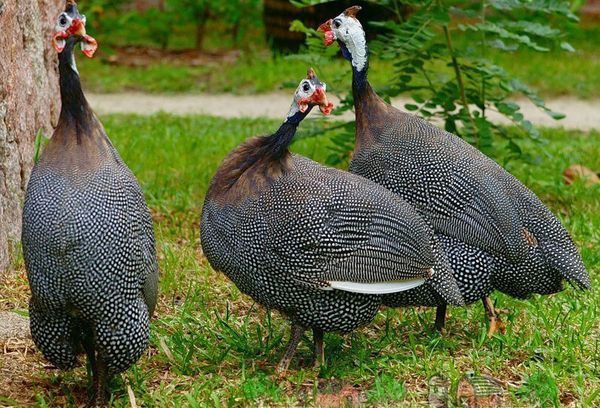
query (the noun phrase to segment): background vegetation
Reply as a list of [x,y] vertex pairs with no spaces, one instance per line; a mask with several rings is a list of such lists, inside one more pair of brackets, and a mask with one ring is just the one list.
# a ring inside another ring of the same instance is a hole
[[[295,86],[295,66],[285,59],[285,55],[270,48],[265,35],[261,3],[254,0],[244,2],[224,1],[219,3],[234,5],[233,10],[245,17],[239,20],[239,28],[235,30],[230,21],[230,13],[219,7],[213,9],[204,24],[204,36],[201,52],[188,52],[196,47],[196,25],[189,20],[190,14],[186,8],[177,8],[177,15],[170,14],[171,7],[167,1],[164,12],[154,8],[141,12],[121,1],[94,0],[93,15],[87,12],[91,27],[88,31],[100,41],[98,57],[90,60],[82,60],[78,63],[86,73],[86,85],[90,91],[111,92],[130,90],[150,92],[208,92],[261,93]],[[570,95],[586,98],[591,98],[600,94],[600,78],[595,73],[600,71],[600,54],[592,39],[600,37],[600,28],[594,24],[581,25],[565,20],[558,23],[563,34],[560,38],[573,46],[574,52],[560,51],[560,47],[552,52],[539,52],[523,46],[508,52],[490,47],[485,56],[493,63],[505,68],[508,74],[515,76],[545,96]],[[332,91],[342,93],[349,87],[348,66],[341,58],[320,63],[312,61],[321,76],[328,79]],[[380,89],[388,88],[394,69],[393,62],[373,52],[371,59],[370,79]],[[457,49],[465,49],[480,37],[463,31],[453,26],[452,37]],[[133,46],[143,56],[153,49],[152,58],[134,58]],[[156,32],[164,32],[167,39],[158,40]],[[154,28],[162,21],[162,29]]]

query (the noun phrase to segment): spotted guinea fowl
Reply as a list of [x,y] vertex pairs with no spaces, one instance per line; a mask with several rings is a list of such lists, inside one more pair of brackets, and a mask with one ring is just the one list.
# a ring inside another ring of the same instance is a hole
[[[467,304],[482,298],[491,319],[490,334],[495,330],[495,312],[488,296],[494,288],[516,297],[526,297],[533,293],[548,294],[560,291],[564,279],[581,288],[590,288],[590,279],[579,254],[569,235],[558,220],[531,191],[495,162],[458,137],[442,130],[417,117],[395,109],[377,96],[367,80],[368,52],[364,31],[356,16],[360,6],[354,6],[320,26],[320,30],[325,32],[325,44],[330,45],[337,40],[344,56],[351,63],[353,75],[352,86],[356,119],[356,141],[353,158],[349,170],[381,184],[408,201],[431,223],[448,257]],[[445,319],[445,305],[413,291],[387,297],[384,302],[394,306],[405,304],[425,304],[439,307],[436,322],[441,327]]]
[[97,48],[96,41],[85,32],[85,16],[80,14],[74,1],[67,0],[65,11],[58,18],[53,43],[59,54],[60,91],[62,106],[58,124],[51,139],[33,170],[28,184],[24,207],[22,240],[26,267],[31,290],[30,309],[31,333],[34,341],[45,357],[57,367],[67,369],[76,365],[78,353],[85,351],[92,368],[93,386],[90,404],[104,405],[107,397],[107,382],[111,374],[121,372],[133,364],[147,347],[149,339],[149,320],[156,303],[158,274],[151,218],[141,190],[134,176],[119,156],[84,97],[74,59],[73,50],[78,43],[86,56],[91,57]]
[[431,280],[441,296],[450,303],[461,304],[462,300],[443,255],[438,253],[433,232],[410,205],[377,184],[357,175],[326,167],[304,157],[291,154],[288,149],[299,124],[316,104],[327,115],[331,109],[325,94],[325,86],[310,70],[307,78],[301,81],[286,119],[276,132],[269,136],[251,138],[234,149],[223,161],[212,180],[205,200],[201,222],[201,240],[204,253],[214,269],[225,273],[241,291],[266,307],[279,310],[292,321],[292,334],[278,370],[286,371],[304,330],[313,329],[316,359],[323,358],[322,333],[330,331],[348,332],[371,321],[380,306],[382,294],[406,290]]

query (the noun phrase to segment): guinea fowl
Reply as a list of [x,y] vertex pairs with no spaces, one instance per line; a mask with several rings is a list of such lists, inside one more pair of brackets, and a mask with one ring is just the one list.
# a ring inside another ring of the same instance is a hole
[[[568,233],[557,219],[532,192],[495,162],[458,137],[440,129],[417,117],[398,110],[386,103],[374,92],[367,79],[368,51],[364,31],[355,14],[362,8],[355,5],[318,28],[325,33],[325,44],[330,45],[337,40],[344,56],[352,64],[352,87],[356,120],[356,144],[349,170],[379,183],[414,205],[433,227],[446,253],[466,303],[482,299],[490,317],[490,336],[496,329],[494,308],[488,296],[494,288],[521,299],[534,293],[548,294],[560,291],[564,279],[582,288],[590,288],[590,279],[579,254]],[[443,328],[446,307],[444,302],[434,302],[427,294],[410,291],[387,297],[384,301],[388,305],[421,304],[438,307],[436,325]]]
[[53,43],[59,54],[60,91],[62,106],[58,124],[51,139],[33,170],[28,184],[24,207],[22,241],[31,294],[29,307],[31,331],[34,342],[48,360],[61,369],[68,369],[76,365],[78,354],[85,351],[92,369],[93,382],[90,405],[104,405],[107,401],[107,383],[111,375],[125,370],[136,362],[149,343],[149,320],[156,303],[158,274],[151,217],[139,185],[109,140],[101,124],[89,106],[83,94],[73,55],[74,47],[80,42],[83,53],[91,58],[97,47],[96,41],[85,32],[86,17],[80,14],[74,1],[67,0],[65,10],[58,18]]
[[450,303],[461,304],[462,300],[445,259],[438,251],[433,232],[410,205],[377,184],[357,175],[326,167],[304,157],[291,154],[288,149],[299,124],[317,104],[325,115],[333,108],[327,101],[324,86],[310,69],[307,78],[301,81],[286,119],[276,132],[269,136],[251,138],[234,149],[224,160],[214,176],[206,196],[201,222],[201,240],[204,253],[214,269],[225,273],[241,291],[266,307],[278,310],[291,320],[292,334],[278,369],[286,371],[304,330],[313,329],[316,360],[323,359],[323,333],[330,331],[348,332],[371,321],[381,304],[381,295],[406,290],[431,281],[444,299]]

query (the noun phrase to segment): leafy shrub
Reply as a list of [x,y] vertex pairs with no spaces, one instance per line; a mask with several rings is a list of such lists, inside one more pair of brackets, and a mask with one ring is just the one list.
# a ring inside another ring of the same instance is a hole
[[[568,2],[557,0],[478,0],[456,1],[430,0],[385,0],[378,2],[391,10],[396,17],[386,21],[362,22],[365,29],[378,26],[386,32],[369,44],[371,55],[394,62],[388,85],[378,90],[380,95],[386,99],[402,94],[409,94],[414,102],[406,104],[404,108],[424,118],[442,120],[445,129],[462,137],[486,153],[493,153],[494,134],[502,136],[513,156],[522,157],[518,139],[524,137],[539,139],[539,132],[520,110],[520,106],[511,99],[515,95],[523,95],[554,119],[562,119],[564,115],[550,110],[536,92],[487,57],[490,47],[510,53],[525,48],[539,52],[574,52],[573,47],[566,41],[560,27],[566,21],[577,22],[579,18],[571,12]],[[307,50],[300,58],[308,62],[322,60],[326,54],[316,31],[296,21],[291,28],[307,33]],[[504,128],[490,121],[488,114],[492,110],[500,113],[514,123],[522,131],[517,135],[505,132]],[[337,151],[332,155],[331,165],[346,159],[347,154]],[[344,98],[340,110],[352,109],[351,95]],[[295,4],[304,6],[325,2],[317,0],[298,0]],[[339,146],[348,146],[352,135],[338,138]],[[412,8],[408,18],[403,19],[401,4]],[[463,32],[462,41],[456,41],[453,35],[458,31]]]
[[197,50],[202,50],[206,31],[207,23],[212,20],[219,23],[230,35],[236,45],[248,26],[256,25],[260,21],[261,0],[159,0],[156,5],[134,8],[131,3],[120,0],[91,0],[86,9],[96,31],[100,31],[112,45],[145,45],[152,44],[166,50],[171,44],[173,32],[183,29],[193,28],[194,32],[189,32],[189,38],[195,39],[191,42]]

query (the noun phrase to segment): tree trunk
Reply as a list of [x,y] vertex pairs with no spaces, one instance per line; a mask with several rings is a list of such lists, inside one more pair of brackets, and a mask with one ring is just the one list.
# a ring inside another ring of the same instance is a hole
[[0,36],[0,283],[7,275],[7,271],[10,265],[10,255],[15,244],[20,238],[22,204],[25,190],[32,165],[33,147],[36,133],[40,130],[49,137],[52,132],[52,125],[56,124],[60,108],[56,53],[51,45],[52,33],[56,18],[64,7],[64,0],[0,0],[0,24],[2,34]]
[[208,19],[210,15],[208,6],[205,6],[201,12],[196,16],[196,34],[195,49],[199,51],[203,50],[203,43],[205,35],[206,25]]

